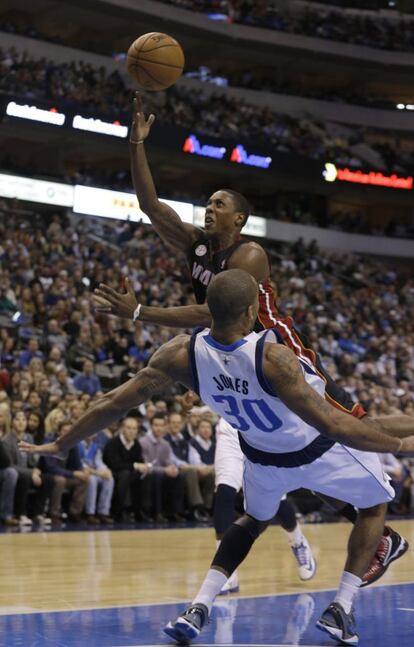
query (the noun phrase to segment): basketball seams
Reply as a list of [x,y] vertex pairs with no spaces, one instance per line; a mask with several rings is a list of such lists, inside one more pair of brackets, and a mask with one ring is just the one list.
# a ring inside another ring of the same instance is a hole
[[154,82],[158,84],[159,86],[163,86],[163,84],[155,77],[143,67],[141,67],[138,65],[137,64],[137,68],[140,73],[143,72]]
[[[165,43],[167,44],[157,46],[150,49],[146,49],[143,53],[149,53],[155,50],[162,49],[168,47],[177,47],[181,50],[182,49],[178,42],[172,43],[174,42],[168,42],[170,43]],[[140,51],[142,51],[142,48],[140,48]]]
[[166,67],[171,68],[182,70],[184,66],[180,65],[175,65],[168,63],[161,62],[149,60],[144,58],[140,56],[139,58],[136,58],[136,63],[138,66],[140,62],[144,62],[149,63],[152,65],[158,65],[162,67]]
[[[150,90],[161,90],[171,86],[178,79],[182,72],[185,64],[185,57],[180,44],[173,38],[167,34],[163,34],[163,39],[155,39],[154,37],[161,34],[157,32],[152,32],[142,37],[144,39],[138,48],[135,44],[141,39],[136,39],[128,51],[127,64],[127,68],[130,75],[137,80],[138,84]],[[164,52],[156,53],[159,50],[167,50]],[[157,45],[153,42],[158,40]],[[146,84],[142,83],[145,78]],[[167,62],[162,61],[166,58]],[[145,77],[142,75],[145,71]]]
[[140,51],[141,52],[143,48],[147,42],[156,32],[150,32],[152,33],[148,34],[147,38],[145,38],[143,42],[140,46],[139,49],[136,49],[136,44],[135,46],[136,41],[134,41],[134,47],[133,49],[137,56],[138,55]]

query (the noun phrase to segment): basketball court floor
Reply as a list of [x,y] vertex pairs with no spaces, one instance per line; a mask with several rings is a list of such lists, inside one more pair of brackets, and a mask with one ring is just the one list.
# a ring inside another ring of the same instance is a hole
[[[174,618],[192,598],[202,579],[215,549],[213,530],[209,528],[116,530],[12,533],[0,534],[0,548],[2,559],[0,586],[0,645],[6,647],[128,647],[172,644],[161,630],[167,621]],[[331,599],[343,566],[349,523],[304,525],[305,532],[313,546],[318,563],[318,571],[313,581],[302,583],[298,578],[294,560],[280,528],[273,526],[260,538],[240,570],[241,594],[219,598],[213,610],[211,621],[194,644],[201,645],[333,645],[337,644],[315,628],[315,621]],[[406,647],[414,645],[414,521],[399,521],[391,524],[407,538],[411,546],[406,555],[394,564],[378,583],[361,591],[356,610],[361,647]]]

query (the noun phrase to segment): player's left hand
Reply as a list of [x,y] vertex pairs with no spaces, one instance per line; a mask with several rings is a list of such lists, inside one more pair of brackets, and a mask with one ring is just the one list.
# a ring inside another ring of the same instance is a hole
[[127,292],[123,294],[116,291],[110,287],[104,284],[100,284],[98,288],[94,290],[94,306],[96,311],[114,315],[121,318],[132,319],[134,312],[138,305],[134,290],[128,278],[125,278],[125,287]]

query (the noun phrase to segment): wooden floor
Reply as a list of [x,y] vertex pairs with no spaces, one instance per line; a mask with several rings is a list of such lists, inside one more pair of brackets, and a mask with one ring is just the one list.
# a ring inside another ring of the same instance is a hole
[[[215,549],[213,530],[209,528],[193,529],[63,532],[57,533],[0,534],[0,548],[2,560],[2,576],[0,580],[0,615],[44,611],[116,607],[189,600],[196,591],[207,569]],[[314,579],[305,584],[299,581],[294,560],[281,529],[273,526],[260,538],[240,570],[241,596],[251,596],[324,590],[336,587],[343,565],[350,524],[339,524],[308,525],[303,528],[313,547],[318,564],[318,571]],[[391,524],[410,541],[411,547],[406,556],[394,564],[382,580],[381,584],[414,582],[414,521],[404,521]]]

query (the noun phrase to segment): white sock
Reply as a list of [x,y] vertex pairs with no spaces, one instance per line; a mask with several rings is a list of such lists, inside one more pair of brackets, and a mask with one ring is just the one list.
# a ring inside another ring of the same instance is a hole
[[220,592],[228,577],[219,571],[214,569],[209,569],[209,570],[199,590],[192,603],[193,604],[201,603],[207,606],[209,614],[210,615],[213,604],[216,597]]
[[343,608],[346,614],[349,614],[352,608],[354,599],[362,583],[362,579],[351,573],[344,571],[335,597],[333,602],[338,602]]
[[217,551],[221,543],[221,540],[217,539],[216,542],[216,549]]
[[298,522],[294,530],[290,532],[286,531],[285,531],[288,537],[288,541],[291,546],[296,545],[302,543],[304,537],[300,526]]

